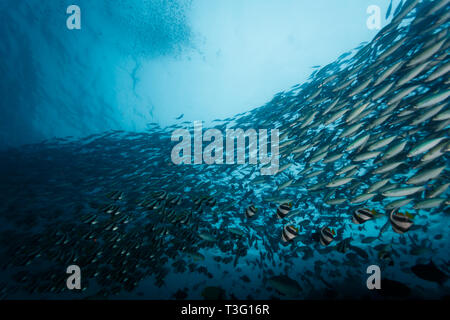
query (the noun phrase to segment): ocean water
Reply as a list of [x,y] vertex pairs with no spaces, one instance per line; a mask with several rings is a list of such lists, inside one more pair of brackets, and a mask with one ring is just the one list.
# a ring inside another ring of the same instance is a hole
[[[449,1],[379,1],[381,30],[372,30],[366,25],[368,1],[343,1],[340,5],[327,1],[248,2],[164,1],[97,1],[93,3],[80,0],[82,30],[69,30],[66,25],[68,1],[5,1],[0,4],[1,20],[0,67],[3,72],[0,129],[0,299],[440,299],[449,297],[449,121]],[[81,273],[81,289],[69,290],[67,267],[77,265]],[[241,129],[255,137],[243,137],[244,146],[227,139],[228,129]],[[369,289],[372,265],[379,268],[381,289]],[[176,162],[183,141],[184,164]],[[272,162],[263,162],[264,145]],[[265,146],[262,130],[267,130],[269,144]],[[277,169],[266,176],[263,172],[272,165]]]

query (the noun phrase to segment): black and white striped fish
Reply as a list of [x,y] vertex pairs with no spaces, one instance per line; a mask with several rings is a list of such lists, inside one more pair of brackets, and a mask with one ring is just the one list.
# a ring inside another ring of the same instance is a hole
[[282,233],[282,241],[285,242],[290,242],[298,236],[298,229],[291,225],[288,225],[284,227]]
[[245,214],[247,218],[249,218],[253,217],[257,212],[258,209],[253,205],[251,205],[246,209]]
[[292,203],[282,203],[277,209],[277,217],[280,219],[282,219],[291,211],[292,207]]
[[335,233],[336,232],[328,227],[323,227],[320,231],[320,237],[319,239],[320,243],[324,246],[328,246],[334,239]]
[[179,205],[181,203],[181,199],[182,200],[180,195],[176,195],[171,197],[168,199],[169,204],[172,205]]
[[389,217],[389,222],[390,220],[393,230],[397,233],[402,234],[406,232],[412,227],[413,223],[412,219],[407,216],[407,214],[404,215],[400,213],[396,213],[398,209],[393,209],[395,210],[392,210]]
[[356,224],[361,224],[366,222],[369,220],[373,219],[376,213],[374,210],[370,210],[366,208],[361,208],[356,210],[355,210],[352,217],[352,222]]

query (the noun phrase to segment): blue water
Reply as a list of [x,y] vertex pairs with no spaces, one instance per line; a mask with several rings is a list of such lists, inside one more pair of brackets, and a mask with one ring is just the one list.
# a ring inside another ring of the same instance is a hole
[[[77,1],[5,1],[0,3],[0,53],[3,58],[0,62],[0,70],[8,77],[0,86],[2,96],[0,146],[11,146],[71,135],[81,137],[114,129],[142,131],[149,122],[157,122],[164,126],[169,125],[182,113],[188,121],[200,120],[209,121],[218,118],[226,118],[262,105],[271,99],[274,94],[307,79],[315,65],[325,65],[347,51],[372,38],[377,31],[366,28],[366,7],[376,3],[385,11],[390,1],[304,1],[237,1],[215,2],[196,0],[158,1]],[[81,10],[81,30],[67,30],[66,25],[66,8],[71,4],[77,4]],[[383,14],[382,25],[386,23]]]

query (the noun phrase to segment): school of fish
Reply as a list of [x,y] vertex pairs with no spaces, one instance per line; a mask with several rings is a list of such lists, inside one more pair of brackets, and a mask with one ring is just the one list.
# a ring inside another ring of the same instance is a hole
[[[260,165],[248,164],[218,165],[176,165],[171,162],[171,133],[178,128],[190,128],[190,122],[180,122],[164,129],[152,123],[141,133],[114,131],[82,138],[59,138],[0,152],[0,298],[115,298],[220,299],[389,298],[393,297],[412,298],[449,297],[448,279],[450,271],[449,223],[450,79],[450,0],[406,0],[396,8],[391,21],[373,39],[314,72],[307,82],[280,93],[264,106],[228,119],[214,121],[216,129],[239,128],[279,129],[280,135],[280,168],[275,175],[261,176]],[[81,267],[83,288],[79,293],[66,289],[66,267],[75,264]],[[380,265],[382,272],[382,290],[369,291],[366,286],[368,265]]]

